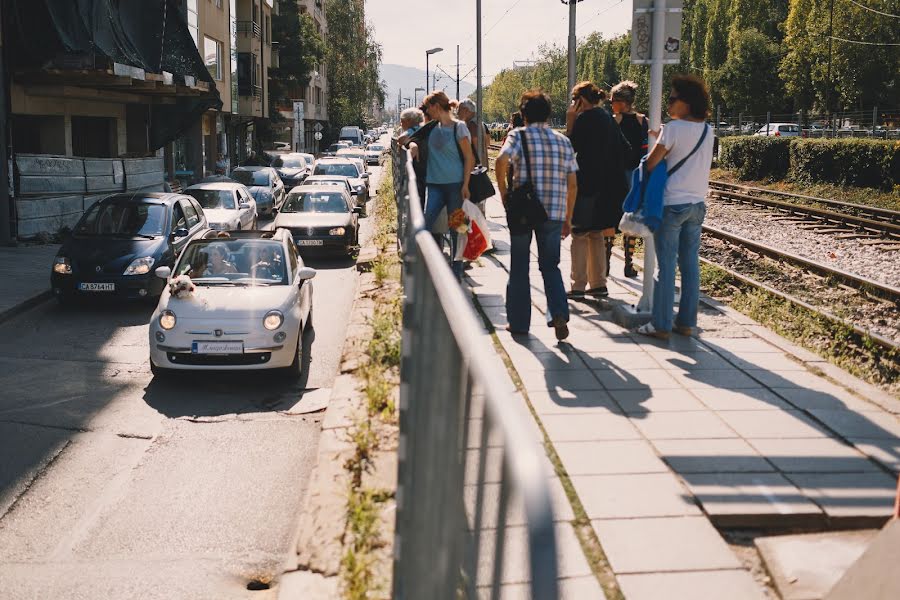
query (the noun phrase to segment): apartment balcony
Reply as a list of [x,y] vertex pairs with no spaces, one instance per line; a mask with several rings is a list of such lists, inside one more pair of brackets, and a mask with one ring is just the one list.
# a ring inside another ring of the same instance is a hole
[[240,20],[236,22],[236,29],[239,36],[261,39],[261,29],[260,24],[254,21],[242,21]]

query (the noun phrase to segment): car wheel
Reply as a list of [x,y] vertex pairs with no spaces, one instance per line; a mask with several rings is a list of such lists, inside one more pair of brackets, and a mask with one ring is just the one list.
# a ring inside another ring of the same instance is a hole
[[290,379],[296,379],[300,377],[302,370],[302,362],[303,358],[302,354],[303,338],[303,333],[305,329],[304,324],[301,324],[298,333],[297,345],[292,362],[289,366],[281,369],[281,375]]

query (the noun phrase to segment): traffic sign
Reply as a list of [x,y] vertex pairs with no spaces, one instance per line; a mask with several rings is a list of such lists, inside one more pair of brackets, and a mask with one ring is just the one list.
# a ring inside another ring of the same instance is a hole
[[316,131],[314,135],[314,139],[317,141],[319,141],[323,138],[323,134],[321,132],[317,131]]
[[321,123],[317,122],[314,126],[313,128],[315,132],[319,133],[324,129]]
[[631,44],[631,63],[636,64],[651,64],[652,60],[653,24],[653,13],[657,10],[662,10],[665,14],[665,22],[664,31],[661,37],[663,45],[662,64],[680,64],[682,16],[683,0],[665,0],[665,8],[661,9],[657,8],[658,3],[653,0],[634,0],[633,5],[632,37]]

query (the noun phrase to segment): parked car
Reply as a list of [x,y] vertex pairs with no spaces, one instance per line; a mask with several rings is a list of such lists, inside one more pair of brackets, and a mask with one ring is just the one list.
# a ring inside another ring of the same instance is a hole
[[273,216],[283,202],[286,195],[285,186],[276,170],[272,167],[250,166],[242,166],[232,170],[231,178],[247,187],[250,193],[256,202],[258,213]]
[[793,137],[799,137],[801,134],[800,126],[793,123],[771,123],[763,126],[753,135],[760,136]]
[[336,155],[337,151],[343,148],[348,148],[352,145],[348,142],[338,142],[333,144],[332,144],[324,151],[321,154],[322,157],[332,157]]
[[382,144],[373,143],[368,145],[366,149],[366,160],[369,165],[382,165],[386,158],[388,153],[388,150],[386,146]]
[[288,228],[299,250],[334,252],[350,256],[359,243],[359,227],[358,216],[362,211],[361,207],[355,206],[351,196],[347,191],[337,186],[327,185],[313,185],[294,188],[289,194],[275,221],[275,227]]
[[192,370],[224,369],[239,370],[280,369],[283,373],[296,377],[302,373],[303,331],[312,324],[312,280],[317,271],[304,265],[287,229],[272,231],[233,232],[229,238],[195,239],[188,244],[173,268],[165,267],[156,269],[156,275],[163,284],[173,277],[188,275],[195,289],[184,297],[178,297],[165,285],[149,326],[150,364],[155,376],[170,370]]
[[85,212],[57,253],[51,269],[51,288],[56,298],[63,304],[78,298],[114,297],[118,299],[141,299],[159,296],[165,284],[153,276],[153,269],[160,266],[171,267],[182,248],[199,233],[208,231],[208,224],[203,210],[193,197],[169,193],[127,193],[113,195],[98,201]]
[[274,159],[271,166],[278,172],[287,190],[299,184],[311,173],[313,161],[308,161],[303,155],[296,153],[291,153],[279,156]]
[[185,189],[184,193],[196,199],[203,209],[209,223],[210,228],[223,231],[250,229],[256,229],[258,217],[256,204],[249,191],[243,184],[219,182],[220,183],[203,183],[192,185]]
[[357,196],[357,202],[364,205],[367,200],[369,195],[368,184],[368,174],[361,172],[358,166],[352,160],[345,158],[334,158],[332,159],[320,159],[316,164],[313,171],[313,175],[343,176],[348,178],[353,194]]
[[290,151],[291,147],[290,143],[286,142],[275,142],[273,145],[273,149],[277,151]]

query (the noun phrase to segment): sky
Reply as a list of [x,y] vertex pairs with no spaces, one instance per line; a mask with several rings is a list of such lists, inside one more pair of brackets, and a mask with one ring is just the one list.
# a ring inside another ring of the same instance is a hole
[[[475,0],[365,0],[366,19],[374,25],[376,39],[383,45],[383,63],[425,68],[425,50],[436,47],[444,48],[443,52],[431,56],[431,66],[438,64],[454,75],[456,60],[456,45],[460,44],[460,70],[463,78],[475,83]],[[513,61],[531,60],[542,43],[557,43],[566,46],[568,33],[568,7],[557,0],[482,0],[483,64],[483,81],[486,86],[499,70],[513,66]],[[607,37],[623,33],[630,27],[632,0],[585,0],[577,4],[577,35],[582,38],[597,30]]]

